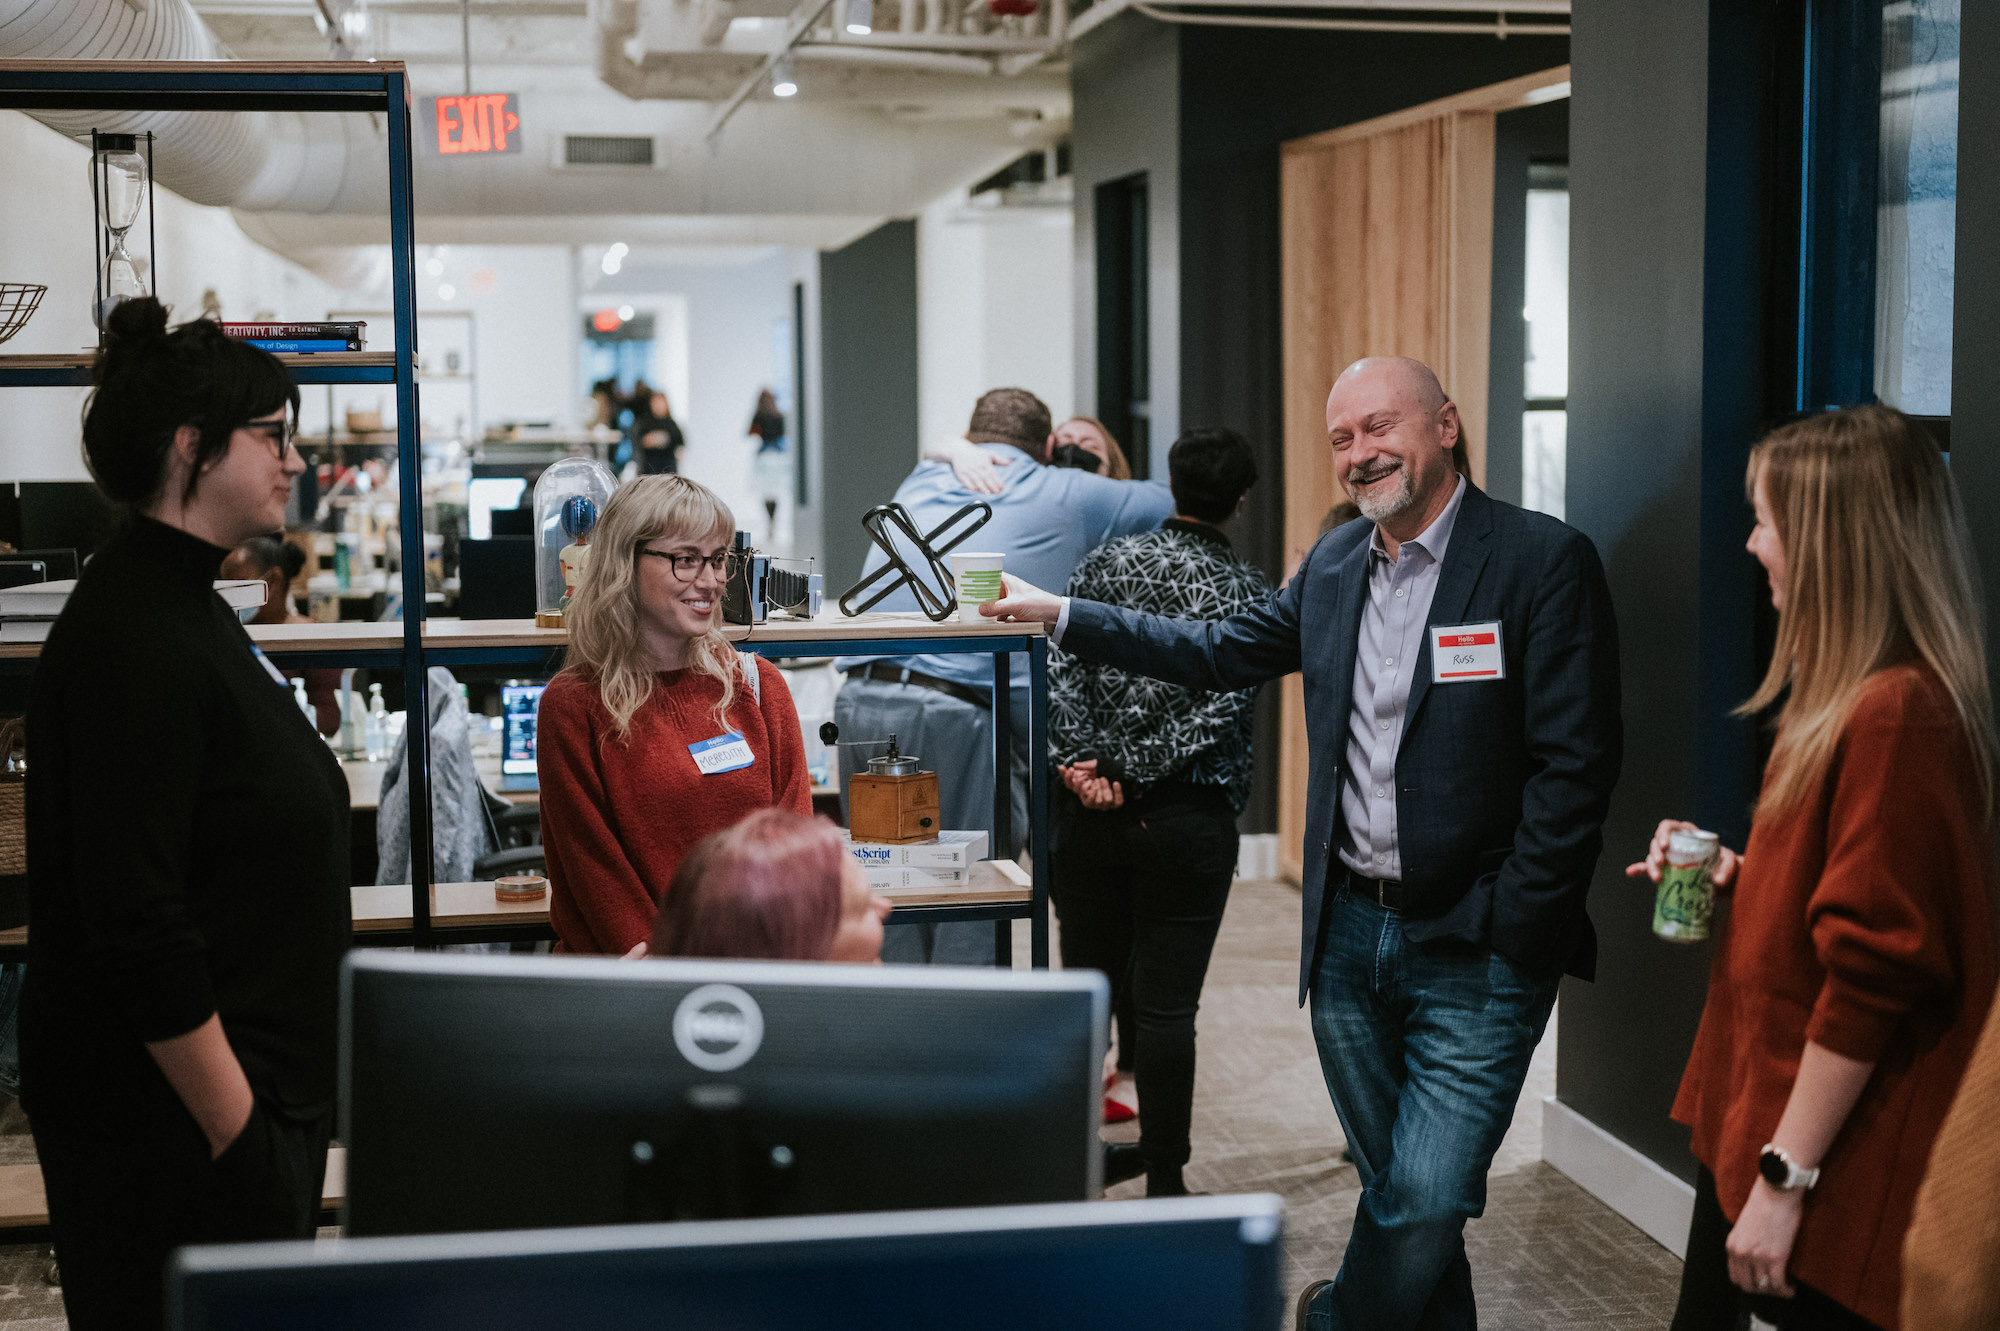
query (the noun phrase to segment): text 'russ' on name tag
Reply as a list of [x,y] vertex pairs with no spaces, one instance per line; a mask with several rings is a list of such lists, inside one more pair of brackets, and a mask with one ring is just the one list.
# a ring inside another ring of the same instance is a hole
[[1504,677],[1504,657],[1501,638],[1501,623],[1495,622],[1442,627],[1434,626],[1430,628],[1433,666],[1433,683],[1455,683]]
[[702,775],[714,775],[751,766],[754,761],[754,756],[745,736],[732,732],[687,746]]

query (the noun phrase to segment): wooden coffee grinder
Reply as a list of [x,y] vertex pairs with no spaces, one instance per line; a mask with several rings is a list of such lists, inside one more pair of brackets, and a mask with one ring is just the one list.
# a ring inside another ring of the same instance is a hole
[[919,756],[900,754],[895,734],[889,736],[887,754],[868,760],[867,771],[850,777],[848,789],[849,834],[854,841],[900,844],[937,839],[940,826],[939,782],[936,772],[919,770]]

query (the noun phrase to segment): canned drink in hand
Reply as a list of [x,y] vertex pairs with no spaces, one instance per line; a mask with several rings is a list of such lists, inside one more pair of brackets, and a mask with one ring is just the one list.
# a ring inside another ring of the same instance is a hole
[[1656,896],[1653,930],[1662,939],[1679,942],[1703,941],[1709,937],[1715,895],[1711,872],[1719,847],[1719,836],[1711,832],[1679,830],[1670,833],[1664,866]]

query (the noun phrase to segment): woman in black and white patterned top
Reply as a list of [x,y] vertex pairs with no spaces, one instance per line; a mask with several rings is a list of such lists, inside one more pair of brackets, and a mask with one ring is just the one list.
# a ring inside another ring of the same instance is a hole
[[[1116,981],[1129,979],[1136,1018],[1136,1077],[1144,1113],[1140,1144],[1107,1147],[1106,1185],[1146,1173],[1148,1195],[1183,1194],[1194,1078],[1195,1015],[1237,859],[1236,817],[1249,799],[1255,690],[1221,694],[1191,690],[1074,657],[1056,649],[1050,656],[1052,752],[1063,789],[1057,794],[1052,890],[1060,918],[1063,967],[1102,970]],[[1265,574],[1236,554],[1222,528],[1256,478],[1255,462],[1243,437],[1228,429],[1191,430],[1174,443],[1168,461],[1176,514],[1157,530],[1113,539],[1088,555],[1069,582],[1069,595],[1184,619],[1219,620],[1261,602],[1272,594]]]

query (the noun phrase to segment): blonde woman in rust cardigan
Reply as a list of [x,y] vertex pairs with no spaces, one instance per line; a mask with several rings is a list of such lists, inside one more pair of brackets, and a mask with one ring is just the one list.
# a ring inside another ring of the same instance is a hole
[[537,726],[543,836],[551,886],[551,919],[563,951],[628,955],[651,938],[657,909],[684,856],[701,840],[761,808],[777,806],[810,816],[810,790],[798,717],[781,672],[755,655],[740,655],[721,633],[721,602],[735,522],[729,509],[708,488],[676,474],[637,478],[621,487],[605,505],[588,571],[568,611],[569,664],[543,692]]
[[[1976,1042],[1996,985],[1994,799],[1995,743],[1979,605],[1963,516],[1944,458],[1916,422],[1887,408],[1869,407],[1818,416],[1776,431],[1752,450],[1748,482],[1757,519],[1748,547],[1767,571],[1780,626],[1770,671],[1742,714],[1784,702],[1749,842],[1740,856],[1724,848],[1714,878],[1734,898],[1712,971],[1708,1000],[1672,1117],[1690,1126],[1701,1168],[1675,1331],[1734,1327],[1741,1299],[1786,1329],[1898,1327],[1904,1241],[1923,1168]],[[1663,822],[1644,862],[1627,870],[1657,878],[1668,832],[1690,824]]]

